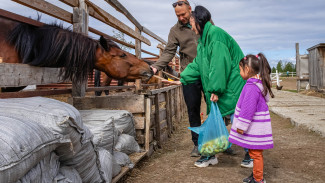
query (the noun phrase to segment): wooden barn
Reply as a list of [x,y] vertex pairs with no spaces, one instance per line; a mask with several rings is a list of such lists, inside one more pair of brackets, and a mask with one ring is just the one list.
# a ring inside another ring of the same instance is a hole
[[307,49],[309,53],[308,65],[309,67],[309,81],[311,89],[316,90],[325,90],[325,43],[321,43],[319,44],[314,46],[308,49]]

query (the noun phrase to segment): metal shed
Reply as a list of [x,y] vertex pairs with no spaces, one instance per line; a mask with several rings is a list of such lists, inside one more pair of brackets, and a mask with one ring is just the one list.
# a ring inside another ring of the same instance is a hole
[[309,53],[309,59],[308,63],[309,67],[309,80],[311,88],[311,89],[320,90],[324,90],[325,88],[325,43],[321,43],[319,44],[314,46],[308,49],[307,49]]

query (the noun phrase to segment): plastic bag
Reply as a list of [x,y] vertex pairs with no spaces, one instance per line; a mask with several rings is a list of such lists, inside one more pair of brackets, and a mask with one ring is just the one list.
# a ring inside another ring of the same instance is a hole
[[231,144],[228,139],[229,137],[229,133],[226,127],[221,114],[218,107],[217,103],[212,102],[211,105],[211,110],[209,115],[206,121],[199,127],[189,127],[189,129],[198,134],[199,134],[198,142],[198,146],[200,154],[203,156],[212,156],[216,154],[224,151],[229,148]]

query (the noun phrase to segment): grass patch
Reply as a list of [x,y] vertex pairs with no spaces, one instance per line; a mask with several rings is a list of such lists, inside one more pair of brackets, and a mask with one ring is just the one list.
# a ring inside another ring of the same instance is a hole
[[283,90],[286,91],[293,92],[294,93],[298,93],[297,90]]

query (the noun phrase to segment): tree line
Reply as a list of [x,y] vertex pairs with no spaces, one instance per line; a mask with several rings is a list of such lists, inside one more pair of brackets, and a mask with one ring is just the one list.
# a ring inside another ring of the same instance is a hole
[[278,72],[288,72],[286,71],[292,72],[296,72],[296,65],[291,62],[286,62],[284,63],[280,60],[277,64],[277,66],[276,67],[272,67],[272,73],[273,73],[277,72],[275,71],[278,70]]

